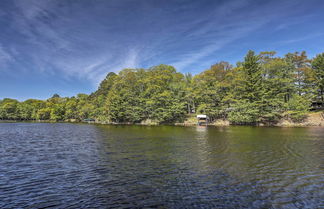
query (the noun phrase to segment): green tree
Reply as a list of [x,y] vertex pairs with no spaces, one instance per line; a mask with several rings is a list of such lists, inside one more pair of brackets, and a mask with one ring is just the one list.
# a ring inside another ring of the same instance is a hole
[[299,122],[303,121],[306,117],[306,115],[310,107],[311,103],[309,100],[304,97],[297,95],[296,95],[287,103],[287,107],[288,111],[285,112],[285,115],[289,118],[293,120],[295,122]]
[[47,107],[48,108],[43,108],[37,111],[36,118],[39,120],[49,120],[51,115],[52,109]]
[[320,53],[322,54],[318,54],[313,60],[312,63],[312,67],[315,73],[316,83],[319,90],[319,97],[321,98],[322,106],[323,108],[324,106],[324,53]]
[[228,93],[229,89],[228,75],[231,71],[232,67],[229,63],[225,62],[220,62],[211,66],[211,68],[195,76],[194,81],[195,81],[194,86],[194,93],[195,99],[198,105],[197,113],[204,113],[208,115],[211,119],[215,119],[220,117],[224,117],[224,110],[227,106],[226,97]]
[[8,98],[6,98],[2,100],[0,104],[0,118],[3,120],[14,120],[19,119],[18,109],[17,109],[19,102],[17,100]]
[[285,110],[285,105],[290,99],[295,92],[294,80],[294,76],[293,71],[290,66],[285,60],[281,58],[277,58],[273,57],[274,52],[271,53],[272,56],[264,56],[268,54],[264,52],[260,54],[263,72],[263,83],[264,89],[262,107],[262,115],[261,120],[266,123],[270,123],[277,122],[282,116],[282,114]]
[[299,96],[305,95],[312,96],[309,94],[313,94],[314,86],[313,87],[314,81],[314,75],[312,70],[310,66],[310,61],[307,56],[305,51],[304,51],[300,53],[299,52],[291,53],[286,54],[285,57],[286,61],[290,64],[294,71],[294,84],[295,82],[297,92]]
[[54,105],[51,109],[50,115],[50,119],[56,121],[62,121],[64,118],[65,110],[63,104],[58,104]]
[[233,103],[231,106],[232,110],[229,114],[229,120],[234,123],[238,123],[242,124],[249,123],[256,123],[260,121],[262,114],[263,104],[264,100],[263,95],[264,95],[263,72],[260,63],[260,57],[256,55],[253,51],[249,51],[246,56],[241,69],[237,74],[238,78],[232,89],[232,99]]

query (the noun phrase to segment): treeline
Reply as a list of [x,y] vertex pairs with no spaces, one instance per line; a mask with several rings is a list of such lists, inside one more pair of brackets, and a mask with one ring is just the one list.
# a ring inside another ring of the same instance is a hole
[[305,52],[288,53],[283,57],[277,57],[275,52],[262,52],[256,55],[253,51],[249,51],[242,62],[238,62],[235,67],[226,62],[220,62],[199,74],[194,76],[177,72],[174,67],[166,65],[160,65],[147,69],[125,69],[116,74],[110,72],[101,83],[97,91],[89,95],[82,94],[69,98],[61,98],[58,94],[45,101],[30,99],[22,102],[12,99],[7,99],[0,100],[0,120],[49,120],[58,121],[73,120],[80,121],[88,118],[92,118],[102,122],[125,122],[136,123],[146,121],[158,123],[166,123],[181,122],[185,120],[188,114],[207,114],[211,120],[225,119],[234,124],[251,124],[264,123],[268,124],[275,123],[283,118],[299,121],[304,120],[308,111],[312,108],[312,103],[324,107],[324,53],[318,55],[313,59],[308,59]]

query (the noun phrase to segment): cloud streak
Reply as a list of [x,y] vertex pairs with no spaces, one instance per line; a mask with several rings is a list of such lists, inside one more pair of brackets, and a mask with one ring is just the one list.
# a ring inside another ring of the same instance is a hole
[[[312,0],[307,3],[301,0],[271,1],[258,1],[258,5],[253,0],[207,0],[195,1],[185,0],[179,1],[167,0],[159,1],[141,0],[137,1],[127,0],[120,1],[114,0],[109,1],[99,0],[90,1],[30,0],[20,0],[8,1],[0,2],[0,24],[2,31],[0,35],[0,64],[2,71],[12,72],[12,76],[20,77],[21,75],[32,76],[39,79],[63,79],[70,83],[76,80],[93,84],[91,90],[103,79],[108,72],[117,72],[124,68],[148,67],[162,63],[174,65],[177,69],[183,72],[197,72],[212,64],[213,60],[223,59],[222,54],[239,51],[240,57],[249,49],[257,48],[256,43],[267,37],[267,42],[277,43],[283,45],[302,43],[307,36],[302,31],[298,31],[299,23],[310,26],[314,19],[324,20],[320,10],[323,5],[320,0]],[[290,31],[295,31],[294,35],[288,39],[283,32],[294,34]],[[317,27],[317,34],[322,34],[324,29]],[[308,27],[304,31],[313,29]]]
[[10,53],[7,50],[6,51],[0,43],[0,67],[3,67],[14,60],[14,59]]

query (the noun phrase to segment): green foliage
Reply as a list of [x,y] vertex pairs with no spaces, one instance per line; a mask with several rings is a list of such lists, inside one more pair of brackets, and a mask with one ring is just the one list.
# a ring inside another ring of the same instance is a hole
[[51,97],[54,98],[60,98],[60,95],[56,94],[55,94]]
[[239,101],[233,105],[233,108],[229,113],[228,117],[229,121],[235,124],[256,124],[260,119],[260,110],[258,104],[254,102],[250,102],[247,100],[241,100]]
[[50,115],[50,119],[56,121],[60,121],[64,119],[65,109],[64,111],[64,106],[60,105],[61,104],[58,104],[54,105],[51,109]]
[[62,97],[56,94],[44,101],[31,99],[22,102],[7,98],[0,101],[0,120],[24,120],[81,121],[85,119],[93,119],[103,122],[136,123],[147,121],[158,123],[171,123],[184,121],[188,114],[207,114],[211,120],[226,119],[235,124],[272,124],[285,117],[295,121],[302,121],[311,107],[311,103],[321,101],[324,106],[324,53],[317,55],[313,60],[309,60],[305,52],[289,53],[283,57],[276,57],[276,52],[262,52],[257,56],[253,51],[249,51],[242,62],[238,62],[234,67],[226,62],[220,62],[213,65],[208,69],[194,76],[190,73],[184,74],[177,72],[174,67],[166,65],[160,65],[145,69],[123,69],[118,74],[110,72],[100,84],[97,91],[89,95],[79,94],[72,98]]
[[318,95],[320,98],[322,102],[322,106],[324,107],[324,53],[320,53],[322,54],[318,54],[314,59],[311,64],[312,64],[312,68],[314,71],[315,76],[316,80],[316,82],[318,89]]
[[147,70],[141,69],[126,69],[121,71],[116,78],[110,92],[108,93],[106,105],[107,108],[108,120],[115,122],[140,122],[148,119],[158,121],[161,123],[170,122],[183,119],[185,114],[185,109],[184,94],[185,90],[182,84],[184,80],[183,74],[177,73],[173,67],[165,65],[158,65]]
[[313,71],[310,66],[310,60],[308,59],[305,51],[304,51],[300,53],[297,52],[293,53],[289,53],[284,57],[287,62],[291,67],[293,69],[294,79],[295,88],[299,96],[306,94],[311,94],[315,92],[313,92],[314,76]]
[[211,119],[214,119],[225,116],[222,110],[227,104],[225,99],[228,94],[230,86],[229,85],[229,77],[228,75],[232,67],[229,63],[225,62],[221,62],[214,65],[209,69],[201,73],[194,77],[193,92],[192,92],[195,103],[198,107],[197,109],[197,113],[201,113],[208,114]]
[[51,108],[46,107],[48,108],[43,108],[37,111],[36,118],[39,120],[49,120],[51,116],[51,112],[52,112]]
[[231,104],[232,109],[229,113],[229,118],[230,122],[239,124],[254,123],[260,122],[262,115],[262,110],[265,110],[264,105],[265,89],[264,80],[262,76],[263,73],[260,62],[260,56],[255,55],[253,51],[249,51],[245,58],[245,60],[242,64],[241,70],[236,73],[237,78],[232,85],[235,85],[231,89],[231,95],[230,95],[232,103]]
[[239,88],[240,92],[239,91],[241,99],[245,99],[249,101],[250,103],[255,102],[257,102],[261,100],[264,92],[263,93],[262,71],[259,60],[259,57],[255,55],[253,51],[249,51],[245,58],[245,60],[243,64],[242,73],[243,79],[241,84]]
[[5,120],[8,119],[14,119],[12,120],[18,119],[18,112],[17,108],[19,103],[18,101],[13,99],[6,98],[1,101],[0,112],[0,118]]
[[101,82],[97,91],[90,95],[91,98],[95,98],[101,96],[107,95],[110,90],[112,87],[114,83],[114,81],[117,76],[114,72],[109,72],[104,80]]
[[288,111],[285,114],[291,119],[296,122],[300,122],[304,120],[306,117],[306,115],[310,106],[310,101],[303,97],[298,95],[296,95],[287,103],[287,107]]

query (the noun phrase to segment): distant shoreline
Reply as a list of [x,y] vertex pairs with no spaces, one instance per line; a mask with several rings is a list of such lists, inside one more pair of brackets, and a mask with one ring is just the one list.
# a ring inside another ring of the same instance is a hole
[[[320,127],[324,126],[324,119],[320,112],[313,113],[308,113],[307,118],[304,122],[293,122],[289,120],[282,120],[277,123],[271,124],[255,124],[257,125],[249,124],[230,124],[228,120],[217,120],[203,126],[219,127],[232,126],[243,126],[266,127]],[[186,121],[179,123],[180,122],[172,123],[163,123],[161,124],[150,122],[133,123],[129,122],[111,122],[93,121],[89,122],[81,121],[74,121],[68,120],[64,121],[42,120],[0,120],[0,123],[19,123],[23,122],[30,123],[77,123],[88,124],[111,125],[131,125],[154,126],[160,126],[164,125],[179,126],[198,126],[196,122],[187,117]]]

